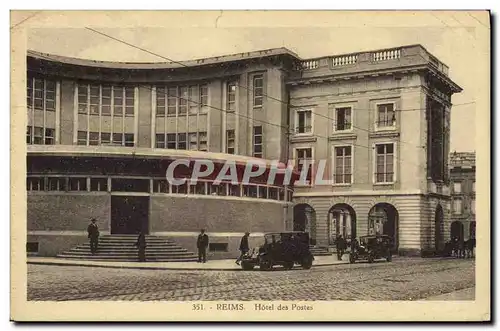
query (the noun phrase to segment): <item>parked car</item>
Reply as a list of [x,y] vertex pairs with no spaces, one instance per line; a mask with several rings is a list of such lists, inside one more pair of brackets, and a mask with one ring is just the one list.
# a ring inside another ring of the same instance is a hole
[[280,265],[289,270],[293,268],[295,264],[302,266],[303,269],[311,269],[314,257],[309,248],[309,234],[306,232],[281,232],[279,233],[266,233],[264,236],[264,244],[248,253],[242,258],[241,265],[243,270],[252,270],[255,266],[259,266],[260,270],[267,271],[272,269],[276,265]]
[[385,258],[389,263],[392,259],[392,255],[391,251],[392,245],[392,238],[387,235],[369,235],[360,237],[359,242],[355,242],[349,255],[349,259],[350,263],[354,263],[357,260],[368,260],[369,263],[371,263],[376,259]]

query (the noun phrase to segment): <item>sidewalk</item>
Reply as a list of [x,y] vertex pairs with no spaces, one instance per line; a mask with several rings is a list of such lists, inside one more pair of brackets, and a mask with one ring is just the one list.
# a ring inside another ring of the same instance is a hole
[[470,301],[474,301],[475,299],[475,287],[471,287],[473,288],[469,288],[456,291],[440,295],[429,297],[424,299],[424,300],[429,301],[463,301],[465,300]]
[[[160,270],[201,270],[224,271],[243,271],[240,266],[235,264],[235,259],[215,260],[210,260],[205,263],[189,262],[131,262],[109,261],[98,261],[78,260],[66,259],[53,257],[27,257],[27,264],[69,266],[78,266],[93,267],[112,268],[135,269]],[[328,266],[349,263],[344,255],[343,261],[338,261],[336,256],[316,256],[312,267]],[[301,268],[297,266],[294,268]]]

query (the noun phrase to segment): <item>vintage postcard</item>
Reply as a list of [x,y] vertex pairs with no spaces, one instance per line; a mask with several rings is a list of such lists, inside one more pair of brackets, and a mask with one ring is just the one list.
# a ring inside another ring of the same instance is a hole
[[12,183],[11,320],[18,321],[490,321],[490,17],[488,11],[285,11],[12,11],[11,16],[11,123]]

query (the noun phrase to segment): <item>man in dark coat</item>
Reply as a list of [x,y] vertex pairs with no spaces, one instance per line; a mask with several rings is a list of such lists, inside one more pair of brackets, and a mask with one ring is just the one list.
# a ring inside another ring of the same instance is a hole
[[146,239],[145,234],[141,231],[139,234],[138,238],[135,245],[137,246],[138,250],[138,258],[139,262],[145,262],[146,260],[145,249],[146,251]]
[[201,263],[201,262],[205,263],[206,261],[206,250],[208,246],[209,242],[209,238],[208,237],[205,233],[205,229],[202,229],[197,239],[198,257],[198,262]]
[[240,244],[239,251],[240,249],[240,255],[236,261],[236,264],[240,265],[240,262],[245,254],[249,251],[249,244],[248,240],[250,233],[248,232],[246,232],[242,238]]
[[92,217],[91,222],[88,226],[87,230],[88,234],[88,238],[90,239],[90,249],[92,254],[94,254],[97,252],[98,246],[99,231],[96,223],[96,219]]
[[339,235],[337,238],[336,243],[337,257],[339,261],[342,260],[342,256],[344,255],[346,248],[347,250],[347,246],[346,242],[342,236],[343,235]]

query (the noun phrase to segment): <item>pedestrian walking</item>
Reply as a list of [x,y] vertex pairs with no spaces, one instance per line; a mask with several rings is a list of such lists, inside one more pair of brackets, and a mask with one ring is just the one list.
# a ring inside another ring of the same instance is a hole
[[206,250],[209,244],[209,239],[207,235],[206,236],[205,231],[203,228],[198,236],[197,242],[198,254],[198,263],[205,263],[206,261]]
[[145,252],[146,248],[146,239],[145,234],[141,231],[139,234],[139,235],[135,244],[136,247],[137,245],[138,251],[138,258],[139,262],[145,262],[146,260],[146,256]]
[[347,249],[347,244],[342,235],[337,236],[336,245],[337,257],[340,262],[341,261],[346,249]]
[[249,250],[249,244],[248,239],[250,234],[249,232],[245,232],[245,233],[241,240],[239,249],[240,251],[240,255],[237,259],[235,263],[239,265],[243,257]]
[[91,254],[95,254],[97,253],[98,245],[99,231],[97,223],[96,225],[97,219],[93,218],[92,217],[91,222],[88,226],[87,230],[88,234],[88,238],[90,239],[90,246]]

